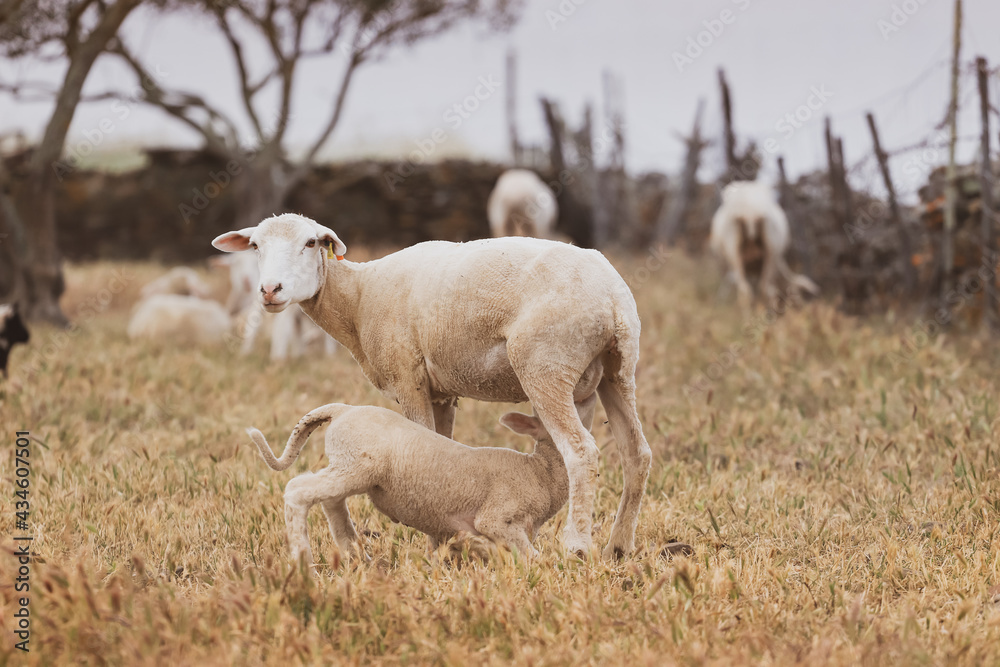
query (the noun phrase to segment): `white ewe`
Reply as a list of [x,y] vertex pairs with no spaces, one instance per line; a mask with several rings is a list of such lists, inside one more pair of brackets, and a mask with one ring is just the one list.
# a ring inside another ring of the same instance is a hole
[[789,244],[789,226],[787,218],[769,186],[759,182],[733,182],[722,190],[722,203],[712,219],[709,246],[726,264],[728,271],[727,277],[736,284],[740,306],[748,310],[753,299],[752,291],[746,277],[746,267],[756,263],[762,264],[760,285],[769,303],[773,305],[778,295],[777,278],[779,273],[790,285],[813,294],[819,294],[819,287],[806,276],[793,273],[786,264],[784,256]]
[[210,297],[210,290],[208,286],[193,269],[186,267],[174,267],[163,275],[144,286],[141,291],[141,297],[146,298],[156,294],[170,294],[192,296],[204,299]]
[[570,552],[587,553],[590,547],[599,450],[577,411],[597,391],[620,449],[625,488],[604,557],[612,557],[633,551],[635,528],[652,457],[635,406],[635,371],[639,354],[640,323],[634,299],[626,283],[602,254],[553,241],[519,238],[488,239],[461,244],[437,241],[421,243],[372,262],[355,263],[341,259],[347,248],[333,231],[299,215],[287,214],[266,219],[256,227],[223,234],[212,242],[217,249],[231,252],[254,249],[261,272],[260,299],[268,312],[280,312],[294,303],[352,353],[373,385],[398,402],[405,417],[450,438],[458,397],[507,402],[530,401],[565,460],[570,482],[569,514],[564,543]]
[[[567,472],[560,453],[537,417],[509,412],[499,421],[515,432],[532,436],[537,442],[531,455],[503,448],[465,446],[414,423],[385,408],[330,404],[311,411],[295,426],[281,457],[277,459],[260,430],[247,429],[265,461],[274,470],[286,470],[296,459],[310,434],[323,423],[332,422],[325,435],[325,450],[330,465],[318,472],[301,474],[288,482],[285,492],[286,530],[294,562],[303,557],[309,565],[313,562],[305,517],[312,506],[321,504],[338,547],[346,556],[354,555],[357,536],[345,502],[350,495],[367,494],[376,508],[391,519],[426,533],[430,550],[460,533],[484,537],[528,555],[537,553],[531,545],[540,527],[561,509],[570,494]],[[589,425],[593,418],[595,395],[581,408],[581,418]]]
[[487,213],[492,236],[496,237],[513,236],[524,236],[540,238],[549,238],[553,236],[558,213],[558,209],[555,197],[551,189],[533,172],[525,169],[510,169],[501,174],[487,202]]
[[190,296],[167,294],[156,294],[141,301],[135,306],[127,328],[127,333],[130,339],[142,338],[178,344],[207,345],[221,343],[230,331],[232,324],[231,319],[223,306],[218,302]]

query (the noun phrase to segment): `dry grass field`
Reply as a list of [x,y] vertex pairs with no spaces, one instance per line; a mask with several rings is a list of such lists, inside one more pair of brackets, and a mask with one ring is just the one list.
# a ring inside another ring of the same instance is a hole
[[[283,529],[283,486],[296,473],[323,466],[321,439],[315,436],[292,471],[276,474],[264,465],[243,430],[253,424],[279,446],[302,414],[329,401],[388,406],[346,354],[270,364],[262,342],[256,355],[242,359],[232,348],[205,349],[130,343],[123,330],[140,287],[162,269],[150,265],[104,264],[70,267],[65,305],[80,326],[66,333],[36,327],[32,347],[15,349],[9,381],[0,385],[0,431],[3,435],[0,578],[2,594],[0,663],[49,665],[602,664],[1000,664],[1000,346],[967,333],[928,340],[889,313],[877,320],[854,320],[819,302],[774,318],[762,311],[745,323],[732,305],[715,304],[713,277],[700,278],[693,262],[678,256],[650,275],[637,257],[615,262],[634,287],[643,325],[638,399],[654,461],[637,535],[640,552],[623,562],[583,561],[562,555],[559,540],[565,509],[542,530],[533,562],[505,554],[488,563],[430,564],[422,536],[377,514],[364,497],[349,503],[358,527],[377,533],[365,539],[371,564],[340,563],[320,510],[309,515],[319,576],[307,576],[288,564]],[[31,431],[30,528],[37,557],[31,567],[31,653],[14,651],[14,524],[14,442],[16,430]],[[455,438],[473,445],[531,446],[496,423],[511,406],[462,401]],[[595,521],[596,544],[606,541],[622,484],[615,444],[600,412],[594,431],[603,454]],[[694,556],[666,559],[659,551],[674,539],[694,546]]]

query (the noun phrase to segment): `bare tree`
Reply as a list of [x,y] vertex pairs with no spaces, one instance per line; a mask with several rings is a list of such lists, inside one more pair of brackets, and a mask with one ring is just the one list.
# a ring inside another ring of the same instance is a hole
[[[288,193],[306,176],[338,124],[355,72],[362,64],[384,55],[391,46],[410,44],[439,33],[464,19],[486,18],[498,27],[509,25],[520,0],[193,0],[195,6],[209,15],[227,43],[238,72],[243,119],[228,115],[204,96],[163,87],[122,39],[112,48],[137,74],[145,89],[144,101],[156,106],[201,135],[206,150],[234,165],[231,176],[238,190],[235,226],[251,226],[280,209]],[[300,70],[305,59],[324,57],[340,66],[325,122],[318,129],[302,156],[293,162],[284,143],[293,117],[292,105],[296,86],[309,85]],[[259,44],[263,44],[268,63],[261,71],[253,71],[247,55]],[[241,139],[239,119],[252,128],[250,142]],[[185,217],[197,215],[196,207],[182,204],[180,211]],[[267,99],[276,99],[268,109]]]
[[40,143],[34,148],[24,169],[24,184],[15,200],[9,193],[5,170],[0,167],[0,223],[20,247],[7,254],[15,264],[13,284],[0,286],[8,298],[18,301],[29,318],[65,325],[67,321],[58,303],[64,287],[55,223],[54,190],[57,178],[56,170],[75,111],[82,98],[83,86],[94,63],[140,0],[0,0],[0,57],[11,59],[32,56],[66,61],[67,67],[59,87],[54,90],[12,82],[0,82],[0,91],[19,96],[26,94],[45,95],[55,102]]

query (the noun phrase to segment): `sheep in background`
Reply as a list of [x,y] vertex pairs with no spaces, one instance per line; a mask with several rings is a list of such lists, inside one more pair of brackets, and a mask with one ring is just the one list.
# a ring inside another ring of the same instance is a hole
[[773,305],[778,297],[778,274],[792,286],[815,295],[819,293],[819,287],[806,276],[793,273],[786,264],[784,256],[789,244],[789,226],[787,218],[770,187],[760,182],[733,182],[722,190],[722,204],[712,218],[709,245],[713,252],[724,261],[728,270],[727,278],[736,284],[740,306],[746,311],[753,301],[753,291],[746,277],[747,270],[760,266],[760,287],[769,304]]
[[215,301],[189,296],[169,294],[155,294],[137,303],[127,326],[127,333],[130,339],[145,339],[183,344],[209,345],[223,342],[232,329],[232,321],[222,304]]
[[228,311],[236,318],[238,335],[242,340],[240,351],[244,356],[251,352],[262,327],[267,329],[271,339],[270,360],[277,361],[302,356],[308,346],[321,339],[325,355],[330,356],[337,352],[337,342],[314,323],[298,308],[291,308],[273,315],[265,313],[258,304],[257,289],[259,278],[256,258],[251,252],[211,258],[210,262],[213,266],[229,269],[231,289],[226,302]]
[[550,188],[533,172],[525,169],[510,169],[501,174],[487,202],[487,215],[493,237],[522,236],[541,238],[549,238],[553,236],[558,213],[558,209],[555,196]]
[[10,353],[14,345],[27,343],[30,339],[30,334],[15,304],[0,304],[0,371],[5,379],[8,375],[7,366]]
[[450,438],[459,397],[489,401],[530,402],[564,458],[570,482],[569,512],[564,543],[569,552],[586,555],[590,551],[599,451],[580,415],[583,403],[597,391],[618,445],[624,476],[622,497],[603,557],[614,558],[633,552],[636,526],[652,458],[635,405],[635,374],[639,356],[640,321],[630,288],[606,258],[598,252],[552,241],[522,238],[496,238],[460,243],[424,242],[370,262],[357,263],[341,259],[347,248],[333,231],[301,215],[287,214],[266,219],[257,226],[223,234],[212,242],[217,249],[232,252],[254,249],[260,268],[259,302],[270,312],[279,312],[296,304],[351,352],[367,377],[412,420]]
[[140,292],[142,299],[158,294],[169,294],[191,296],[204,299],[210,297],[210,290],[208,286],[198,275],[194,270],[188,267],[174,267],[163,275],[144,286]]
[[[499,421],[514,432],[531,436],[537,441],[531,455],[504,448],[466,446],[429,430],[385,408],[330,404],[309,412],[295,425],[281,457],[277,459],[262,433],[256,429],[247,430],[267,464],[274,470],[285,470],[294,463],[311,432],[331,421],[325,435],[325,451],[330,465],[318,472],[301,474],[288,482],[285,492],[285,522],[293,562],[313,563],[306,518],[311,507],[321,503],[337,546],[345,556],[354,556],[358,537],[348,511],[347,497],[366,493],[376,508],[391,519],[426,533],[430,551],[460,533],[486,537],[494,543],[511,547],[526,556],[538,553],[532,545],[540,527],[560,510],[569,496],[569,480],[562,456],[538,417],[514,412],[504,415]],[[582,405],[581,418],[589,426],[593,419],[595,394]]]

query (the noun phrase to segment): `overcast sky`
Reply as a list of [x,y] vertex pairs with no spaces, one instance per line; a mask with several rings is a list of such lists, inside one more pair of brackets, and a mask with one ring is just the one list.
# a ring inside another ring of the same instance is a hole
[[[519,54],[519,122],[524,140],[541,143],[545,137],[537,98],[543,94],[558,101],[570,123],[577,123],[586,99],[601,107],[601,71],[611,70],[624,81],[629,169],[674,171],[679,167],[683,151],[675,132],[689,130],[699,97],[707,100],[706,130],[716,136],[721,128],[716,68],[724,66],[732,89],[737,133],[784,154],[792,174],[823,165],[822,115],[833,115],[835,130],[844,135],[849,164],[871,151],[863,111],[874,109],[889,150],[929,138],[945,112],[952,9],[951,0],[807,0],[711,0],[694,3],[669,0],[529,0],[517,25],[507,34],[490,33],[483,25],[469,24],[407,50],[399,50],[359,71],[340,126],[325,151],[328,158],[374,155],[403,156],[440,127],[446,134],[434,156],[458,154],[500,160],[507,159],[503,88],[505,54],[510,47]],[[166,85],[183,85],[238,113],[234,67],[227,50],[209,24],[195,15],[162,16],[143,11],[128,19],[124,37],[149,65],[160,67]],[[122,120],[108,101],[81,107],[72,124],[69,147],[86,141],[103,119],[113,119],[114,129],[102,138],[102,144],[196,145],[196,136],[155,110],[134,109]],[[315,62],[302,71],[291,137],[292,146],[303,146],[329,113],[336,62]],[[1000,66],[1000,1],[966,0],[963,60],[982,54]],[[0,95],[0,132],[21,129],[37,137],[45,116],[43,107],[16,103]],[[131,85],[129,74],[104,55],[91,75],[86,90],[93,92]],[[974,79],[964,76],[960,136],[979,135]],[[1,63],[3,80],[56,79],[59,72],[30,63]],[[456,116],[446,111],[475,93],[481,78],[497,89],[456,127]],[[898,159],[894,165],[909,192],[918,185],[917,167],[940,156],[917,153]],[[797,111],[804,120],[798,128],[778,122]],[[707,172],[719,168],[718,150],[708,156]],[[963,142],[964,156],[973,156],[974,142]]]

